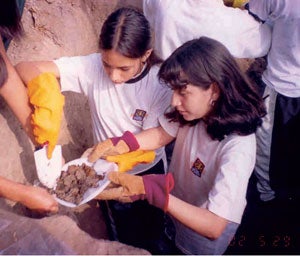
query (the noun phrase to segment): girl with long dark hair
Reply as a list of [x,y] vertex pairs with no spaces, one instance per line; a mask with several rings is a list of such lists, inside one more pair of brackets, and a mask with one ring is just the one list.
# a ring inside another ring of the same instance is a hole
[[[121,137],[132,142],[131,149],[136,147],[133,140],[133,133],[138,133],[146,129],[159,126],[158,117],[162,114],[169,104],[172,91],[161,85],[157,77],[160,60],[155,54],[152,47],[153,39],[148,21],[139,10],[132,8],[120,8],[109,15],[103,24],[99,39],[99,53],[95,53],[85,56],[63,57],[53,61],[41,62],[27,62],[19,63],[16,67],[23,81],[27,84],[34,78],[40,75],[51,75],[60,80],[61,91],[72,91],[81,93],[87,96],[92,118],[94,141],[97,149],[111,137]],[[146,202],[139,202],[124,204],[112,201],[104,205],[107,212],[108,229],[111,239],[147,249],[154,253],[157,245],[155,241],[163,231],[164,213]],[[130,172],[135,174],[156,173],[164,173],[166,169],[164,148],[156,149],[156,156],[153,162],[135,168]],[[103,156],[103,152],[98,151],[94,161]]]

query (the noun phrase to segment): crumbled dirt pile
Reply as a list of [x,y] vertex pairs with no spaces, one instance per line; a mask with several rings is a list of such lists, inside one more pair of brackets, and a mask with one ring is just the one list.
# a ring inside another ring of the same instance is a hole
[[99,181],[104,179],[104,175],[98,175],[95,170],[91,167],[83,163],[84,164],[78,165],[70,165],[66,171],[62,171],[60,177],[58,178],[56,187],[54,191],[57,197],[65,201],[73,203],[77,205],[81,202],[86,191],[90,188],[96,188]]

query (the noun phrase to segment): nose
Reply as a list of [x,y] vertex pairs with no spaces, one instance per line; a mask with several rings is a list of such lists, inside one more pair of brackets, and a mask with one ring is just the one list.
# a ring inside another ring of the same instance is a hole
[[108,72],[110,73],[108,74],[111,80],[115,83],[119,83],[121,82],[121,78],[120,73],[117,69],[112,69]]
[[171,104],[173,107],[177,107],[177,106],[181,105],[180,97],[179,97],[175,91],[173,91],[172,100],[171,99]]

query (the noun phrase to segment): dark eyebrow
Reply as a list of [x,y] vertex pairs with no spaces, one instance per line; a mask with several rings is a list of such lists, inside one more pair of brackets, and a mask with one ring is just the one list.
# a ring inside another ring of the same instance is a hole
[[107,65],[105,66],[111,66],[109,64],[102,59],[103,64]]
[[[132,66],[117,66],[119,67],[115,67],[119,69],[129,68]],[[111,67],[111,65],[110,65],[102,59],[102,61],[106,66]]]

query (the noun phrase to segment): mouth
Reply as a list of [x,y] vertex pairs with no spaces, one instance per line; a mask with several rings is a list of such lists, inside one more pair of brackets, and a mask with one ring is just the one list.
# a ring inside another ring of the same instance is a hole
[[187,113],[187,111],[180,110],[176,110],[182,115],[183,115]]
[[187,121],[191,119],[190,113],[188,111],[178,110],[179,114],[186,120],[187,120]]

